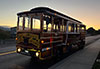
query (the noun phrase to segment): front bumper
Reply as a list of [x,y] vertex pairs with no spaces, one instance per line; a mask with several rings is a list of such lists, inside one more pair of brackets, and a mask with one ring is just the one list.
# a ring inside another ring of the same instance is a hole
[[29,56],[36,57],[38,58],[39,56],[39,52],[37,50],[24,48],[20,47],[17,47],[16,49],[17,53]]

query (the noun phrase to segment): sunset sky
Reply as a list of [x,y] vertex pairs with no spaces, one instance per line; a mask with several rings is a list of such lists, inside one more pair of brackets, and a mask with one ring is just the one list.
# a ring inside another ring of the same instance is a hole
[[23,11],[27,11],[35,7],[41,7],[39,6],[46,7],[44,6],[52,8],[60,12],[62,12],[62,13],[74,18],[84,23],[87,27],[87,28],[89,27],[93,27],[97,30],[100,29],[100,18],[99,20],[100,16],[100,0],[0,0],[0,26],[8,26],[12,27],[18,25],[16,24],[17,22],[17,15],[15,15],[19,12]]

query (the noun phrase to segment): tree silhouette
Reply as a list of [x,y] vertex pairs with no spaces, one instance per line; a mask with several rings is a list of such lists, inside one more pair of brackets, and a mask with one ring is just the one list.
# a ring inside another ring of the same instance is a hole
[[92,27],[91,27],[87,29],[87,34],[94,35],[100,34],[100,29],[98,30],[96,30]]
[[96,30],[92,27],[91,27],[87,29],[87,34],[95,35],[96,34]]
[[4,39],[2,40],[10,38],[10,32],[6,31],[0,29],[0,39]]

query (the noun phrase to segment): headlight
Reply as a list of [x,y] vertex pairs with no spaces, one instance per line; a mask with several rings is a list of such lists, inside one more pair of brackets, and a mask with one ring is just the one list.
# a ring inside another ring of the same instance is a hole
[[21,48],[18,48],[17,51],[20,52],[21,52]]
[[36,57],[40,56],[39,55],[38,51],[37,53],[36,51]]

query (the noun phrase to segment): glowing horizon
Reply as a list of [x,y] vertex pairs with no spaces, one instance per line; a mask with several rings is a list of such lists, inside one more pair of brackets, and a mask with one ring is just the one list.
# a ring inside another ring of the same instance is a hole
[[[17,26],[17,19],[16,18],[12,21],[8,20],[7,22],[5,21],[0,21],[0,26],[5,26],[12,27]],[[100,29],[100,26],[97,24],[98,25],[94,24],[88,24],[86,20],[86,23],[85,21],[81,21],[82,23],[86,25],[86,29],[90,28],[91,27],[92,27],[97,30]],[[87,21],[90,23],[91,23],[91,21]],[[80,19],[79,22],[81,19],[80,17]],[[94,22],[96,22],[95,20]],[[82,18],[82,20],[83,20],[83,19]],[[1,23],[2,23],[2,24],[1,25]]]
[[92,27],[97,30],[100,29],[100,19],[99,21],[100,16],[99,11],[100,13],[100,7],[99,9],[100,3],[99,5],[100,1],[98,0],[72,0],[68,1],[64,0],[60,1],[62,0],[53,0],[47,1],[49,0],[42,0],[44,1],[38,0],[38,1],[36,0],[32,1],[34,0],[27,1],[29,0],[24,0],[24,3],[23,0],[19,1],[12,0],[8,1],[7,0],[3,0],[1,1],[0,2],[0,9],[3,9],[1,10],[0,11],[0,26],[6,26],[13,27],[17,25],[17,15],[16,15],[19,11],[23,11],[25,10],[27,11],[35,7],[40,7],[38,6],[42,7],[41,6],[43,7],[44,6],[52,8],[57,11],[69,16],[80,21],[84,24],[85,24],[87,28]]

